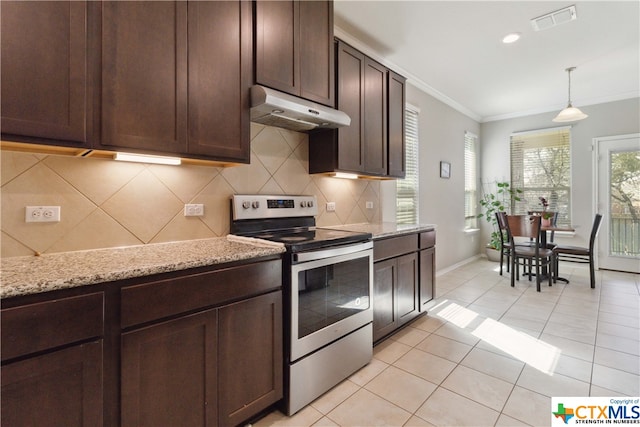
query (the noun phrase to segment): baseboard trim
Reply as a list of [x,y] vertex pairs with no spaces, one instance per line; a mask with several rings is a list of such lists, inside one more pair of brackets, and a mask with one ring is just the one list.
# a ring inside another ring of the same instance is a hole
[[447,267],[441,270],[436,271],[436,277],[438,277],[445,274],[458,268],[474,261],[481,258],[486,258],[486,255],[478,254],[476,255],[461,261],[457,263]]

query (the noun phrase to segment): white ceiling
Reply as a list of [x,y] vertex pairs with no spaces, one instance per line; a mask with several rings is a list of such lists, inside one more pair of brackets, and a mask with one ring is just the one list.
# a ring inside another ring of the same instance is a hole
[[[573,104],[578,107],[640,96],[640,1],[402,1],[334,0],[336,35],[408,78],[411,83],[472,118],[482,122],[563,109],[567,104],[568,79],[565,69],[571,66],[578,67],[571,75],[571,96]],[[529,20],[571,5],[576,5],[577,19],[543,31],[534,31]],[[502,44],[502,37],[511,32],[521,32],[521,39],[512,45]]]

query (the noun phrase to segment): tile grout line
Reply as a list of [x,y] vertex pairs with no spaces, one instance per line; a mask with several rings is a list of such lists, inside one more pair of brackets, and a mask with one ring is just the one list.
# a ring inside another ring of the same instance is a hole
[[592,356],[591,370],[590,374],[589,385],[589,396],[593,395],[592,394],[593,384],[593,377],[595,365],[595,360],[598,341],[598,330],[600,326],[600,308],[602,301],[603,274],[600,274],[600,283],[599,292],[598,305],[596,315],[596,329],[594,339],[594,344]]

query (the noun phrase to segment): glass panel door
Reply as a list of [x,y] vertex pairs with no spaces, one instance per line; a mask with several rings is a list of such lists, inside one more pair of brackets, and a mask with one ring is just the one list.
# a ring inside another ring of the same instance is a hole
[[599,267],[608,269],[640,273],[640,138],[636,135],[606,138],[598,140],[598,184],[599,206],[603,219],[599,236]]

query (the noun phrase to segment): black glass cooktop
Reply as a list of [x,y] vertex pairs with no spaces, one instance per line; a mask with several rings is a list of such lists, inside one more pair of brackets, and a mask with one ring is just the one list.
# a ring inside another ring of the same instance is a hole
[[300,229],[269,231],[262,233],[259,232],[251,235],[253,237],[271,241],[283,243],[288,250],[292,252],[298,252],[304,250],[310,250],[353,243],[363,242],[371,239],[372,235],[368,233],[355,232],[318,228],[298,230]]

